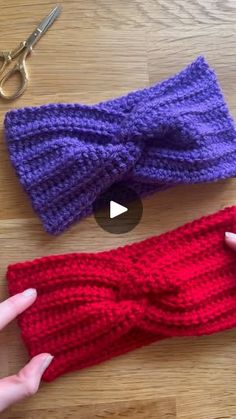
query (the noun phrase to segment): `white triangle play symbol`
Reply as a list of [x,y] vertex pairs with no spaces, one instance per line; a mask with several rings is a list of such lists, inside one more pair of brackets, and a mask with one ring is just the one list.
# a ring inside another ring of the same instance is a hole
[[118,203],[114,201],[110,201],[110,217],[111,219],[116,217],[128,211],[128,208],[123,206]]

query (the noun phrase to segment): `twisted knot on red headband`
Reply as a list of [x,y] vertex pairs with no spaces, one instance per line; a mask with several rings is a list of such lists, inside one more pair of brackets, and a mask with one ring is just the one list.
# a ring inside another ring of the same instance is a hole
[[236,326],[236,254],[224,244],[224,231],[235,231],[236,208],[232,207],[190,223],[171,232],[114,250],[94,254],[90,253],[51,256],[9,266],[7,275],[10,294],[20,292],[29,287],[35,287],[38,292],[38,299],[28,310],[19,316],[19,322],[24,340],[31,356],[44,352],[51,352],[55,357],[43,377],[49,381],[66,372],[86,367],[138,347],[168,337],[208,334]]
[[131,189],[144,196],[176,184],[214,181],[236,175],[235,161],[236,155],[235,127],[214,74],[202,56],[177,75],[152,87],[131,93],[123,97],[95,105],[89,106],[77,104],[53,104],[10,111],[5,117],[5,133],[11,160],[21,183],[31,199],[33,207],[40,217],[46,230],[54,235],[62,232],[74,222],[92,213],[95,200],[112,185],[122,181]]
[[[117,295],[118,295],[118,300],[128,300],[138,302],[140,300],[148,305],[161,299],[162,297],[171,293],[176,293],[179,288],[177,279],[172,275],[170,275],[170,271],[166,275],[158,265],[158,263],[150,263],[149,266],[144,267],[139,264],[132,265],[127,263],[125,267],[125,273],[123,277],[118,274],[117,278],[120,285]],[[116,273],[113,269],[113,275],[116,276]],[[172,276],[172,281],[168,278]]]

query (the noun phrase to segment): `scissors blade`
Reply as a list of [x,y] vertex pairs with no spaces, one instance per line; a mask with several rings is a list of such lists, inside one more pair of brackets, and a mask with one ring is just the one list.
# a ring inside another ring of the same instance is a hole
[[54,22],[60,14],[62,10],[62,6],[57,5],[40,23],[36,28],[34,31],[25,42],[25,46],[28,50],[32,49],[33,46],[49,28]]
[[58,17],[61,13],[62,9],[62,7],[58,5],[49,13],[49,15],[44,18],[38,26],[37,29],[38,29],[43,33],[45,33]]

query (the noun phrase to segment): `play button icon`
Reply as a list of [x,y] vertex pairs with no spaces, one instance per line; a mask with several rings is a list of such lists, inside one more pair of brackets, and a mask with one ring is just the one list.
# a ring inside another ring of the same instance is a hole
[[128,211],[128,208],[114,201],[110,201],[110,217],[111,219],[116,217]]
[[138,194],[132,189],[128,187],[123,183],[121,182],[111,186],[108,190],[101,194],[95,202],[93,208],[95,219],[99,226],[106,231],[115,234],[121,234],[129,232],[138,224],[141,219],[143,210],[142,202]]

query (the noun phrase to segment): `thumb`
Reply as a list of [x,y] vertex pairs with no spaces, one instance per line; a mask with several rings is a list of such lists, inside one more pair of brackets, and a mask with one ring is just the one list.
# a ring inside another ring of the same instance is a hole
[[231,232],[225,232],[225,240],[227,245],[232,249],[236,251],[236,234]]
[[28,396],[35,394],[37,391],[43,374],[51,362],[54,356],[44,353],[34,357],[18,374],[7,377],[0,380],[0,412],[2,411],[12,404]]

